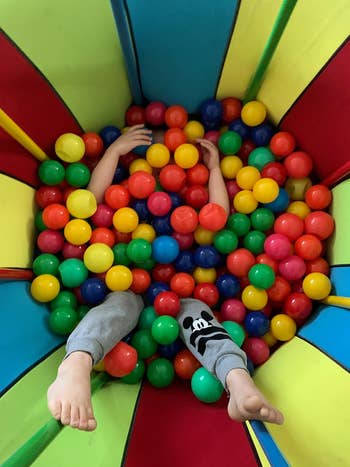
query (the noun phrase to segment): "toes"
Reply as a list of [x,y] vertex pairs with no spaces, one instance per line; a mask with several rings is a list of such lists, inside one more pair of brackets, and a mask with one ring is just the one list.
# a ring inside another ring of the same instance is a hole
[[68,425],[70,424],[71,410],[71,405],[68,403],[64,404],[62,404],[61,421],[62,424],[64,425]]
[[80,408],[79,428],[81,430],[82,430],[86,431],[88,428],[88,419],[86,407],[82,406]]
[[61,402],[57,400],[49,400],[48,403],[48,407],[52,415],[56,420],[60,420],[61,416],[62,406],[61,407]]
[[79,418],[80,420],[79,413],[79,408],[76,406],[71,405],[70,425],[71,427],[76,428],[79,426]]
[[88,424],[87,431],[92,431],[96,429],[97,423],[95,419],[94,418],[90,418],[88,421]]

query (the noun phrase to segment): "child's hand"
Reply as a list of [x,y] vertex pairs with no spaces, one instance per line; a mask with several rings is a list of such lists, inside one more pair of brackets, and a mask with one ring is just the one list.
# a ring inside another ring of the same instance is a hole
[[139,124],[131,127],[116,140],[110,147],[113,150],[117,151],[120,156],[124,155],[130,152],[138,146],[144,145],[148,145],[152,144],[152,140],[151,135],[152,135],[152,131],[146,128],[145,128],[143,124]]
[[215,168],[220,167],[220,163],[219,152],[216,146],[210,141],[206,139],[198,138],[195,142],[199,143],[203,151],[203,160],[208,169],[211,170]]

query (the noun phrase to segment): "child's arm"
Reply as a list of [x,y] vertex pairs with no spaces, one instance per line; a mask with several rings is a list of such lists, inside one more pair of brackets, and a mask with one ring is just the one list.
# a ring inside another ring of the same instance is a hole
[[228,215],[230,214],[230,206],[229,199],[225,183],[221,172],[220,165],[219,153],[217,148],[211,141],[204,139],[197,139],[197,141],[201,146],[203,150],[203,161],[210,171],[208,184],[209,198],[209,202],[218,204],[223,207]]
[[152,131],[145,128],[143,124],[139,124],[132,127],[118,138],[117,140],[110,145],[94,169],[89,183],[87,189],[91,191],[95,196],[98,203],[102,202],[103,200],[105,190],[111,185],[119,161],[119,157],[131,151],[136,147],[140,145],[150,145],[152,141],[151,136]]

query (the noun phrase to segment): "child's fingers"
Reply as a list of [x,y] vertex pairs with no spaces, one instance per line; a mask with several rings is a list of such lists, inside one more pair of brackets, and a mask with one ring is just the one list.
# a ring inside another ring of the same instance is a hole
[[132,132],[139,129],[145,129],[145,127],[143,123],[135,125],[134,125],[129,128],[128,131],[128,132]]

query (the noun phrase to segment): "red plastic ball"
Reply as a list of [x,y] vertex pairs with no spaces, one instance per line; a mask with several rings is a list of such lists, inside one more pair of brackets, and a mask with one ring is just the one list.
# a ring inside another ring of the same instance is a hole
[[241,278],[247,276],[250,269],[255,263],[255,258],[253,254],[247,249],[243,248],[239,248],[228,255],[226,260],[226,264],[229,271],[234,275]]
[[63,247],[65,240],[63,234],[57,230],[48,229],[39,233],[37,239],[37,243],[38,247],[42,253],[50,253],[55,254],[61,251]]
[[284,159],[284,164],[287,171],[289,177],[296,178],[303,178],[308,176],[312,170],[313,164],[311,157],[306,153],[302,151],[297,151],[292,153]]
[[198,224],[198,216],[196,211],[192,207],[188,206],[180,206],[173,211],[170,218],[170,222],[173,229],[178,232],[186,234],[193,232],[196,228]]
[[274,232],[276,233],[285,235],[290,241],[294,241],[302,235],[304,230],[304,223],[302,219],[298,216],[294,214],[290,213],[283,213],[275,220],[274,227]]
[[320,210],[325,209],[331,204],[332,198],[332,193],[326,186],[322,185],[313,185],[306,191],[305,196],[305,201],[310,208],[314,210]]
[[159,176],[159,180],[162,187],[166,190],[172,192],[177,192],[181,190],[185,184],[186,180],[186,172],[182,168],[175,164],[169,164],[161,169]]
[[294,292],[289,295],[284,301],[282,311],[294,319],[299,320],[303,320],[307,318],[311,314],[312,310],[312,300],[303,293]]
[[230,180],[226,181],[226,187],[228,194],[230,200],[232,201],[237,193],[240,191],[241,191],[241,189],[237,183],[236,180]]
[[245,140],[242,144],[240,148],[237,153],[237,156],[241,158],[244,164],[245,163],[246,164],[248,160],[249,155],[256,147],[256,146],[253,142],[249,140]]
[[264,264],[270,266],[276,274],[278,271],[278,262],[274,260],[268,255],[266,253],[262,253],[256,257],[256,263],[259,264]]
[[180,128],[170,128],[165,132],[164,137],[164,143],[170,151],[174,152],[180,145],[186,143],[187,139],[185,134],[183,130]]
[[128,187],[130,194],[136,198],[140,199],[147,198],[150,194],[154,192],[156,185],[156,181],[153,175],[143,171],[136,171],[129,177],[128,182]]
[[198,218],[201,226],[206,229],[215,232],[221,230],[225,225],[227,221],[227,214],[224,208],[218,204],[214,203],[209,203],[200,210]]
[[132,162],[138,158],[140,157],[137,155],[131,152],[121,156],[119,160],[120,163],[124,168],[129,169],[130,166]]
[[115,231],[110,229],[106,227],[98,227],[94,229],[93,228],[92,232],[90,240],[89,240],[91,244],[98,243],[102,243],[107,245],[111,247],[113,247],[115,243]]
[[103,141],[102,139],[97,133],[93,132],[89,132],[82,135],[82,138],[85,144],[85,156],[89,158],[97,158],[102,155],[103,149]]
[[85,250],[86,250],[87,246],[85,245],[74,245],[68,242],[65,242],[62,249],[62,255],[64,259],[73,258],[75,258],[83,260]]
[[270,350],[268,345],[263,339],[254,337],[249,337],[251,338],[246,338],[243,344],[242,348],[254,365],[260,365],[266,361],[267,361],[270,355]]
[[195,286],[195,282],[192,276],[187,273],[182,272],[174,274],[170,281],[170,287],[172,291],[176,293],[179,297],[183,298],[191,296]]
[[307,215],[304,220],[305,226],[305,232],[309,234],[314,234],[322,240],[326,239],[331,236],[334,230],[335,226],[334,220],[331,215],[323,211],[314,211]]
[[130,201],[130,195],[128,189],[121,185],[115,184],[117,185],[112,185],[107,188],[104,195],[104,200],[108,206],[115,210],[128,206]]
[[240,118],[242,106],[242,102],[238,99],[233,97],[229,97],[221,100],[221,102],[223,109],[223,118],[222,116],[223,123],[229,123],[236,119]]
[[175,267],[171,264],[162,264],[158,263],[160,264],[156,264],[152,270],[152,276],[154,280],[155,281],[169,283],[176,272]]
[[180,300],[178,296],[175,292],[171,291],[166,291],[159,293],[156,297],[154,301],[154,306],[155,310],[158,315],[168,315],[176,317],[180,310]]
[[108,227],[112,225],[114,210],[109,206],[107,204],[101,203],[102,204],[98,204],[97,209],[93,216],[92,215],[91,220],[96,227]]
[[62,229],[66,225],[70,218],[69,212],[66,207],[60,204],[55,203],[49,205],[45,207],[42,213],[42,219],[47,228],[57,230]]
[[313,260],[320,256],[322,252],[323,247],[321,242],[317,236],[310,234],[306,234],[298,238],[294,245],[295,253],[305,260]]
[[309,261],[306,262],[306,274],[309,274],[315,272],[319,272],[324,274],[328,276],[330,272],[330,267],[328,263],[324,258],[320,257],[318,257],[313,260]]
[[281,131],[276,133],[270,140],[270,148],[274,155],[281,157],[285,157],[295,150],[296,142],[294,136],[290,133],[285,131]]
[[200,283],[195,286],[193,293],[193,297],[206,303],[210,308],[214,307],[217,303],[219,299],[219,292],[215,284],[209,283]]
[[216,130],[212,130],[205,133],[204,138],[210,141],[216,145],[218,144],[218,141],[220,136],[220,132]]
[[200,209],[206,204],[207,204],[209,197],[208,190],[204,187],[200,185],[192,185],[186,190],[185,197],[186,204],[196,209]]
[[173,232],[172,237],[176,239],[179,245],[181,251],[182,250],[187,250],[191,248],[194,242],[194,237],[192,233],[184,233],[176,232],[177,231]]
[[132,372],[135,367],[137,363],[138,358],[136,349],[121,340],[104,358],[104,367],[106,372],[111,375],[115,377],[122,377]]
[[186,380],[190,380],[194,372],[201,367],[200,363],[192,354],[188,349],[183,349],[176,355],[173,363],[175,372],[177,375],[179,377]]
[[136,268],[131,270],[133,279],[130,288],[135,294],[144,293],[149,287],[151,283],[151,279],[150,274],[145,270],[140,268]]
[[171,198],[167,193],[163,192],[152,192],[147,201],[147,206],[150,212],[155,216],[163,216],[167,214],[170,210],[172,206]]
[[125,115],[125,118],[127,126],[131,126],[145,123],[146,119],[145,110],[143,107],[137,105],[133,105],[131,106],[130,106]]
[[168,127],[171,128],[177,127],[178,128],[183,128],[186,124],[188,120],[188,115],[186,109],[182,106],[178,105],[169,106],[165,113],[165,122]]
[[120,231],[114,230],[115,236],[115,243],[128,243],[130,242],[132,238],[132,234],[130,233],[118,232]]
[[220,312],[222,321],[233,321],[239,323],[243,322],[246,315],[246,308],[240,300],[233,298],[224,301],[221,306]]
[[61,203],[63,200],[63,196],[61,190],[56,186],[52,186],[44,185],[39,188],[35,193],[35,201],[38,205],[39,207],[43,209],[47,206],[54,203]]
[[274,284],[267,291],[268,296],[271,301],[276,303],[280,303],[283,302],[286,297],[290,294],[291,290],[291,286],[290,284],[284,277],[280,276],[276,276]]
[[76,190],[76,188],[69,186],[70,187],[66,187],[63,192],[63,202],[66,203],[68,198],[70,194]]
[[187,175],[186,173],[187,181],[188,185],[206,185],[208,181],[209,177],[209,170],[204,164],[198,163],[191,168],[187,170]]
[[154,126],[161,126],[164,124],[165,118],[166,106],[164,103],[157,101],[153,101],[148,104],[145,109],[145,114],[146,122]]
[[287,171],[285,167],[282,163],[278,162],[271,162],[267,164],[266,164],[263,169],[260,175],[264,178],[271,178],[277,182],[279,186],[283,186],[285,184],[287,177]]

